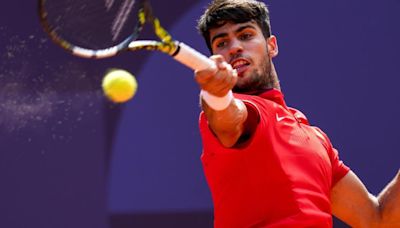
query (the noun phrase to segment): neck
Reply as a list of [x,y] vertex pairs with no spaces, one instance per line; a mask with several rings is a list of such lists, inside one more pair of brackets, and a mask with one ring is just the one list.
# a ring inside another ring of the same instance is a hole
[[273,88],[281,91],[281,89],[279,79],[277,75],[277,73],[274,65],[272,61],[271,60],[271,65],[270,78],[269,82],[267,86],[270,88]]
[[257,95],[269,90],[274,89],[281,91],[281,89],[278,77],[273,63],[270,61],[267,67],[264,72],[265,74],[262,76],[257,76],[253,78],[256,80],[254,84],[249,85],[242,87],[235,87],[233,88],[233,92],[238,93],[252,95]]
[[269,90],[274,89],[281,91],[281,89],[279,81],[276,70],[272,61],[270,63],[270,68],[269,72],[270,72],[268,76],[261,87],[255,90],[246,92],[246,94],[253,95],[261,94],[262,93]]

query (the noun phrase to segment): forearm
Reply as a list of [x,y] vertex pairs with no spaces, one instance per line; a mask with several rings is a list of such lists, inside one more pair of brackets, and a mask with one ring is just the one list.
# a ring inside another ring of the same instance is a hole
[[226,109],[217,111],[209,107],[206,102],[202,101],[202,107],[205,114],[207,118],[209,126],[214,133],[218,138],[221,143],[226,147],[231,147],[235,145],[235,144],[242,134],[244,129],[244,124],[247,118],[247,111],[246,107],[242,101],[234,98]]
[[397,174],[393,180],[386,186],[378,196],[380,214],[382,219],[381,224],[385,227],[400,227],[400,169]]

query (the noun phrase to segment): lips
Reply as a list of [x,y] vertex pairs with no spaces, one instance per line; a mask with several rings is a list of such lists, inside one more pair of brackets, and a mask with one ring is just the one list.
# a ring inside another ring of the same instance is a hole
[[239,58],[234,60],[230,63],[232,67],[232,68],[236,70],[238,74],[238,75],[240,78],[243,74],[248,68],[250,64],[251,63],[247,60],[243,58]]

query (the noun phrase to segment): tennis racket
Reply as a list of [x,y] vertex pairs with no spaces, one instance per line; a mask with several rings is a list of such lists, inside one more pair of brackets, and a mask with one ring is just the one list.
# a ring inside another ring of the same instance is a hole
[[[45,31],[56,44],[74,55],[84,58],[96,58],[98,59],[112,57],[124,51],[147,50],[156,50],[171,55],[173,58],[194,70],[201,70],[209,67],[213,67],[215,63],[202,54],[193,49],[184,43],[174,40],[168,32],[161,26],[160,22],[153,14],[149,1],[145,0],[39,0],[39,11],[40,21]],[[160,40],[137,40],[143,28],[148,22],[154,28],[154,32]]]

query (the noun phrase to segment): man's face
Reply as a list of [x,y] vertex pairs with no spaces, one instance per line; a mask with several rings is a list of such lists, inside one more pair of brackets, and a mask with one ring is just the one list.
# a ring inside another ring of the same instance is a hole
[[265,38],[260,28],[256,22],[251,21],[237,24],[229,22],[218,28],[210,29],[210,40],[213,54],[218,54],[223,56],[227,62],[231,64],[233,68],[237,70],[238,76],[238,80],[234,89],[235,92],[248,93],[255,92],[264,89],[270,85],[271,77],[271,57],[268,51],[268,39]]

